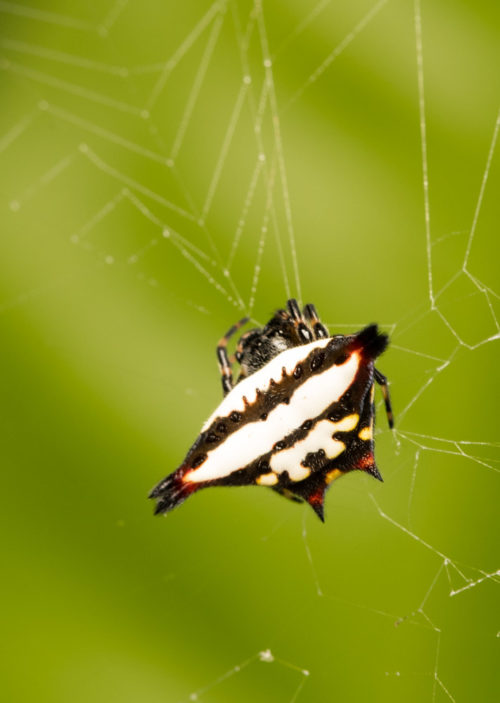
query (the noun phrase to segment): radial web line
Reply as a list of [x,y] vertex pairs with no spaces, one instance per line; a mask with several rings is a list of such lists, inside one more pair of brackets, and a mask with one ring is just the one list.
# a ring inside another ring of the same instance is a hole
[[[422,450],[462,457],[470,460],[495,472],[500,472],[500,469],[494,466],[489,462],[493,461],[500,462],[500,459],[493,459],[488,462],[478,457],[463,450],[461,446],[474,445],[496,447],[496,445],[477,442],[456,441],[447,439],[424,435],[406,431],[395,430],[396,437],[403,439]],[[422,438],[424,438],[450,445],[456,449],[454,450],[428,446],[419,441]]]
[[127,150],[166,166],[166,160],[164,156],[143,147],[119,135],[80,117],[66,110],[42,101],[39,106],[41,110],[46,112],[59,119],[72,124],[84,130],[122,147]]
[[172,71],[182,58],[195,42],[209,24],[217,12],[225,11],[226,2],[223,0],[217,0],[208,10],[198,23],[188,35],[167,62],[163,64],[162,71],[151,92],[145,104],[145,111],[151,112],[162,92],[168,78]]
[[189,701],[198,701],[203,695],[214,687],[236,674],[240,672],[253,662],[258,660],[260,654],[256,654],[233,667],[220,676],[211,683],[193,692],[189,696]]
[[298,260],[290,200],[281,134],[280,121],[269,48],[261,0],[255,0],[255,9],[256,9],[266,82],[268,86],[276,153],[278,162],[286,220],[294,273],[294,277],[298,300],[302,302],[302,295],[298,264]]
[[318,80],[329,67],[343,52],[388,2],[388,0],[379,0],[355,26],[333,50],[320,65],[306,80],[303,84],[292,96],[283,108],[282,112],[287,111],[303,94],[310,86]]
[[427,131],[425,109],[423,53],[422,36],[421,4],[420,0],[414,0],[414,21],[415,27],[416,49],[418,92],[419,115],[421,146],[422,172],[424,200],[424,208],[426,243],[428,286],[428,292],[430,301],[431,309],[436,309],[433,287],[432,248],[430,221],[429,186],[428,162],[427,149]]
[[242,81],[229,121],[223,141],[221,149],[213,174],[203,206],[201,215],[204,222],[211,206],[215,193],[227,156],[229,149],[239,118],[248,87],[248,84],[244,81]]
[[261,270],[261,263],[266,241],[269,222],[269,216],[273,201],[273,192],[275,176],[275,168],[273,164],[269,177],[265,209],[261,226],[261,231],[257,249],[256,260],[254,267],[248,309],[248,314],[251,315],[253,310],[258,283]]
[[321,586],[314,563],[311,552],[307,537],[306,518],[307,514],[304,509],[303,515],[301,535],[305,550],[310,569],[313,579],[315,588],[317,595],[321,597],[324,595]]
[[[484,578],[474,580],[467,577],[461,568],[457,565],[460,563],[450,558],[421,538],[413,532],[386,514],[380,507],[372,494],[368,494],[380,516],[430,551],[442,559],[446,568],[451,566],[458,575],[465,583],[470,588],[483,582],[490,579],[497,581],[496,577],[500,575],[500,570],[496,570],[490,573],[485,572],[484,570],[476,567],[467,567],[481,574]],[[460,592],[459,589],[452,589],[449,594],[450,596]]]
[[101,36],[105,37],[108,35],[109,31],[116,22],[123,11],[128,4],[130,0],[116,0],[113,4],[110,9],[101,22],[98,27],[98,31]]
[[397,626],[408,623],[416,624],[416,621],[412,622],[411,618],[415,618],[420,615],[420,623],[423,618],[423,626],[428,627],[439,635],[442,631],[437,627],[424,610],[424,606],[431,595],[443,571],[447,574],[448,560],[444,560],[440,565],[423,598],[417,608],[407,615],[399,619],[395,624]]
[[215,267],[217,266],[217,262],[206,253],[151,212],[149,208],[133,193],[126,189],[124,194],[127,199],[132,204],[148,219],[162,229],[162,236],[166,239],[172,239],[179,243],[184,247],[191,250],[197,256],[203,259],[208,263]]
[[466,271],[473,240],[475,233],[481,207],[488,178],[493,157],[497,141],[498,134],[500,126],[500,108],[497,114],[494,130],[488,153],[487,160],[481,183],[480,190],[468,239],[463,265],[463,269]]
[[448,559],[444,554],[422,539],[415,534],[413,532],[396,521],[388,515],[381,509],[373,495],[374,494],[369,494],[370,497],[374,505],[380,516],[405,533],[413,539],[443,559],[443,560]]
[[219,15],[214,21],[212,28],[189,95],[184,112],[181,118],[177,132],[175,136],[169,159],[175,160],[181,147],[200,91],[217,42],[224,19],[224,15]]
[[59,89],[69,93],[96,103],[104,105],[122,112],[137,116],[141,113],[140,109],[135,106],[123,102],[106,96],[76,84],[50,75],[37,70],[28,68],[10,60],[2,59],[0,62],[0,70],[19,75],[32,80],[38,83]]
[[32,123],[36,117],[36,114],[31,113],[22,118],[7,131],[0,139],[0,154],[4,152],[15,140],[19,138]]
[[447,361],[439,357],[422,352],[414,350],[395,344],[391,342],[391,349],[395,349],[400,351],[424,358],[439,362],[440,363],[444,363]]
[[18,211],[24,203],[33,197],[42,188],[46,186],[55,179],[71,165],[72,165],[78,152],[74,152],[62,158],[57,162],[43,174],[19,196],[11,201],[9,205],[10,209],[14,211]]
[[197,220],[192,214],[188,212],[167,200],[160,195],[143,186],[103,161],[94,151],[89,148],[87,144],[83,143],[79,145],[79,150],[96,166],[102,171],[134,190],[141,193],[152,200],[184,217],[189,220],[194,221]]
[[246,224],[248,213],[254,197],[257,183],[263,167],[264,161],[259,155],[256,161],[251,177],[250,181],[236,229],[231,245],[231,247],[226,266],[228,270],[230,270],[244,229]]
[[[238,44],[243,74],[243,80],[249,84],[248,99],[254,127],[254,133],[257,144],[258,158],[264,164],[264,178],[267,183],[270,177],[267,157],[262,134],[262,124],[268,102],[269,93],[268,82],[264,79],[257,104],[254,96],[253,82],[250,70],[250,63],[248,57],[248,46],[255,26],[256,16],[255,8],[251,8],[245,32],[243,35],[237,9],[236,3],[231,3],[235,31]],[[276,210],[273,203],[270,208],[274,234],[286,296],[288,298],[292,297],[287,271]],[[238,226],[234,241],[238,237],[234,250],[238,247],[241,234],[237,235],[241,225]],[[274,153],[272,160],[273,165],[276,157]]]
[[271,57],[273,61],[283,52],[285,48],[289,46],[318,16],[333,0],[321,0],[317,4],[302,21],[299,22],[292,32],[281,42],[273,53]]
[[398,414],[400,422],[418,399],[436,379],[450,364],[458,351],[459,347],[456,347],[449,358],[449,359],[436,368],[426,381],[420,388],[418,391]]
[[223,264],[222,258],[213,238],[207,226],[207,224],[202,218],[194,201],[187,187],[178,170],[174,165],[171,170],[184,195],[194,214],[194,218],[204,234],[220,269],[227,280],[235,297],[235,301],[231,296],[228,296],[228,301],[243,310],[245,306],[241,295],[231,275],[231,272]]
[[468,583],[464,586],[460,588],[451,590],[449,595],[452,597],[471,589],[483,582],[487,580],[493,580],[498,583],[495,577],[500,576],[500,568],[490,573],[485,574],[481,577],[475,580]]
[[408,524],[410,529],[412,528],[411,515],[413,499],[415,487],[417,471],[419,461],[420,457],[420,450],[417,450],[415,454],[415,458],[413,466],[408,501],[408,506],[407,510],[408,514]]
[[493,320],[495,326],[498,332],[500,329],[500,325],[497,317],[496,312],[493,306],[492,297],[498,298],[498,296],[469,272],[467,268],[464,268],[464,273],[471,281],[475,285],[479,292],[483,294],[487,302],[490,314]]
[[[236,286],[229,270],[223,266],[222,258],[204,219],[202,218],[197,206],[184,180],[172,159],[166,157],[166,163],[177,182],[187,203],[191,209],[190,218],[197,223],[203,232],[223,274],[226,278],[236,299],[234,299],[228,294],[227,298],[230,303],[244,310],[244,302]],[[151,135],[155,141],[162,149],[166,149],[165,145],[159,137],[158,130],[156,126],[148,114],[147,121]]]
[[[263,173],[265,181],[269,182],[270,175],[267,156],[262,134],[262,125],[268,101],[269,94],[268,81],[263,81],[259,99],[255,100],[253,84],[248,55],[249,42],[255,27],[256,19],[255,6],[250,10],[246,28],[243,34],[236,4],[232,2],[231,7],[236,37],[238,45],[243,74],[243,80],[249,85],[248,100],[254,127],[254,134],[256,139],[258,155],[257,160],[263,163]],[[286,266],[278,220],[275,207],[273,202],[271,206],[271,215],[273,228],[284,285],[286,298],[292,297]],[[232,256],[231,262],[239,243],[244,225],[240,223],[246,216],[240,218],[231,249]],[[250,192],[250,185],[243,207],[245,211],[245,203],[251,203],[253,196]],[[273,165],[275,160],[275,154],[272,160]]]
[[19,3],[8,2],[4,0],[0,0],[0,12],[8,14],[15,15],[51,24],[74,29],[89,31],[93,31],[94,27],[91,23],[65,15],[38,9]]
[[[174,246],[178,249],[182,256],[188,260],[192,265],[210,284],[230,302],[234,302],[228,292],[217,280],[198,260],[192,252],[195,251],[199,256],[199,250],[193,245],[187,246],[187,241],[178,233],[172,228],[165,225],[162,221],[155,217],[147,207],[136,197],[130,194],[129,198],[133,204],[135,204],[139,211],[162,230],[162,235],[163,239],[171,241]],[[209,259],[209,262],[216,263]],[[157,241],[153,240],[155,245]],[[188,249],[192,249],[191,253]]]
[[[86,249],[97,249],[86,241],[86,236],[125,199],[129,202],[143,215],[160,229],[162,238],[171,242],[186,260],[220,293],[232,302],[232,298],[226,290],[216,279],[198,260],[196,255],[213,265],[217,265],[207,255],[154,215],[144,203],[126,188],[120,191],[100,209],[76,232],[70,238],[71,242],[79,245]],[[135,263],[148,251],[159,243],[159,239],[152,239],[149,243],[128,257],[128,263]],[[103,254],[104,261],[109,264],[116,263],[113,256]]]
[[276,656],[272,653],[270,649],[265,649],[258,652],[252,656],[235,665],[211,682],[200,688],[188,695],[188,701],[197,701],[203,698],[203,696],[217,686],[223,683],[248,667],[248,666],[259,662],[267,664],[277,664],[286,669],[302,674],[302,678],[289,703],[294,703],[297,699],[307,679],[310,675],[309,671]]
[[74,233],[70,236],[70,241],[75,244],[80,243],[85,239],[86,235],[90,233],[105,217],[115,210],[117,205],[123,200],[125,193],[123,189],[122,189],[111,199],[106,202],[101,208]]
[[[267,79],[263,83],[255,117],[255,131],[259,152],[259,158],[264,159],[264,176],[267,182],[269,182],[270,174],[266,156],[264,152],[264,145],[262,137],[262,124],[267,105],[268,105],[269,89]],[[273,201],[271,208],[271,214],[273,222],[273,226],[282,276],[285,290],[287,300],[292,297],[291,288],[287,271],[287,267],[284,254],[282,239],[275,206]],[[274,164],[277,157],[275,148],[272,156],[271,163]]]
[[74,66],[118,76],[122,77],[126,77],[128,73],[128,69],[122,66],[108,64],[89,59],[85,57],[64,52],[36,44],[6,38],[0,39],[0,47],[24,55],[29,55],[47,59],[65,65]]

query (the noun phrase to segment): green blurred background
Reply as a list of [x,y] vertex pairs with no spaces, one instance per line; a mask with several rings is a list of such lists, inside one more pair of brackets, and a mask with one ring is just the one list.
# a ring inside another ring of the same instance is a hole
[[[6,700],[48,702],[209,702],[374,701],[494,701],[498,693],[498,575],[497,523],[499,454],[498,433],[498,234],[500,173],[498,153],[492,155],[482,206],[470,235],[499,107],[498,5],[490,1],[423,1],[422,20],[434,312],[429,295],[422,179],[414,4],[409,0],[374,3],[368,0],[262,2],[204,2],[35,0],[0,3],[1,68],[0,156],[2,160],[0,261],[2,393],[2,690]],[[289,292],[315,304],[333,332],[349,332],[375,320],[391,333],[392,346],[379,365],[391,380],[397,427],[393,435],[379,412],[377,458],[385,484],[361,475],[346,476],[328,495],[325,526],[311,512],[260,488],[206,490],[163,519],[155,519],[146,497],[151,487],[178,464],[222,395],[213,349],[220,335],[248,310],[262,324]],[[291,236],[295,239],[301,291],[295,277]],[[258,653],[269,648],[277,661],[261,662]]]

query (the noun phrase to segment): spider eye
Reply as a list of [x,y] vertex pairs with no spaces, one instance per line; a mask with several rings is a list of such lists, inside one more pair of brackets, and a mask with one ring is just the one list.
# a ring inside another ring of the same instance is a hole
[[231,411],[230,417],[231,421],[235,422],[239,422],[241,419],[241,415],[239,412],[235,411],[233,411],[232,413]]
[[298,332],[299,336],[302,340],[307,342],[312,341],[313,337],[313,336],[310,330],[302,323],[298,326]]
[[316,323],[314,327],[314,330],[317,338],[326,338],[328,337],[328,333],[324,326],[320,323]]

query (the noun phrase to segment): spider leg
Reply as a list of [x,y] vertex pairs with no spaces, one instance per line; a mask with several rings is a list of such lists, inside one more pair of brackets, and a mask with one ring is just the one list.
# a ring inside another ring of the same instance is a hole
[[374,367],[374,377],[376,381],[381,387],[382,393],[384,400],[385,406],[389,427],[392,429],[394,426],[394,421],[391,402],[389,390],[389,386],[387,378],[379,371]]
[[304,315],[305,319],[309,322],[312,328],[317,339],[330,337],[329,332],[325,325],[322,324],[317,313],[315,306],[312,304],[307,304],[304,308]]
[[290,316],[293,321],[297,331],[297,333],[302,343],[307,343],[313,341],[313,335],[310,329],[305,323],[297,301],[296,299],[289,299],[287,302],[287,308]]
[[239,363],[241,363],[243,352],[243,348],[245,340],[247,340],[250,335],[256,335],[256,330],[249,330],[242,335],[239,340],[234,354],[234,360]]
[[217,346],[216,351],[222,382],[223,394],[225,395],[232,390],[233,386],[232,368],[230,360],[227,353],[227,346],[228,342],[237,331],[241,327],[249,321],[249,317],[245,317],[232,326],[220,340]]

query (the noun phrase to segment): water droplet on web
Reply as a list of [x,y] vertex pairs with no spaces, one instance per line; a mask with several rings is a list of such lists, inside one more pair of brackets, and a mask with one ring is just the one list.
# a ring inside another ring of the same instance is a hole
[[259,657],[260,661],[268,663],[270,663],[274,661],[274,657],[270,649],[265,649],[267,650],[264,650],[259,653]]

